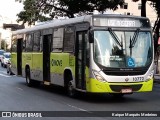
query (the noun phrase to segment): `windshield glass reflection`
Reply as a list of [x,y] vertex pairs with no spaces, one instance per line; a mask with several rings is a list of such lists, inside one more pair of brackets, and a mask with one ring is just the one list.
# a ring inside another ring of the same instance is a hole
[[[138,32],[137,37],[135,41],[134,46],[132,44],[132,48],[131,46],[134,35],[136,31],[131,32],[121,31],[113,31],[115,35],[111,35],[111,32],[107,31],[94,31],[94,58],[97,63],[102,65],[106,67],[122,68],[137,67],[142,67],[146,66],[151,63],[152,59],[152,51],[151,36],[150,32],[146,32],[140,31]],[[115,40],[114,36],[117,37]]]

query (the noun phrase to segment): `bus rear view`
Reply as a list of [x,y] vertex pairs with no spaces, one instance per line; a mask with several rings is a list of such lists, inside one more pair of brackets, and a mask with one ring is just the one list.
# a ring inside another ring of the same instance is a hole
[[118,93],[112,95],[121,95],[136,92],[143,92],[152,91],[153,83],[153,75],[154,71],[153,62],[153,47],[151,29],[150,23],[148,19],[139,17],[128,16],[124,17],[120,16],[119,17],[115,16],[99,17],[101,16],[94,16],[92,20],[93,26],[90,33],[91,43],[91,59],[90,61],[92,73],[92,78],[87,82],[90,82],[88,88],[89,92],[99,92]]

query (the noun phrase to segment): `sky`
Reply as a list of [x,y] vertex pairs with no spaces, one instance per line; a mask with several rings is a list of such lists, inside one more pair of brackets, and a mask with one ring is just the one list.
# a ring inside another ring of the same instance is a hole
[[16,16],[19,12],[23,10],[23,4],[18,2],[15,2],[15,0],[0,0],[0,16],[9,18],[10,19],[14,21],[17,19],[17,16]]

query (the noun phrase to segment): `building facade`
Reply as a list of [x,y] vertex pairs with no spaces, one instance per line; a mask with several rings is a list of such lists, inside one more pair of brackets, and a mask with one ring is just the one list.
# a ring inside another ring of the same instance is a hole
[[[120,7],[119,5],[119,8],[114,12],[117,12],[121,14],[131,15],[140,16],[141,16],[141,0],[137,1],[139,2],[134,2],[131,0],[125,0],[125,4],[124,5]],[[154,26],[155,20],[156,22],[157,15],[155,10],[150,1],[147,1],[146,6],[146,18],[147,16],[150,20],[152,26]]]

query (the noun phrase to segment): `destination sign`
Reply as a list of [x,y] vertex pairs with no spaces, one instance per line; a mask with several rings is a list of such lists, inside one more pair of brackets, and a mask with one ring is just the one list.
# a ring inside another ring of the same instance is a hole
[[148,19],[144,19],[128,18],[119,18],[113,17],[115,18],[111,18],[107,17],[109,18],[93,18],[93,25],[96,26],[102,26],[117,27],[146,27],[144,28],[150,27],[150,24]]
[[108,23],[107,22],[108,26],[115,26],[128,27],[135,27],[136,25],[135,21],[131,21],[127,20],[129,21],[125,20],[121,21],[122,20],[109,20],[107,21]]

